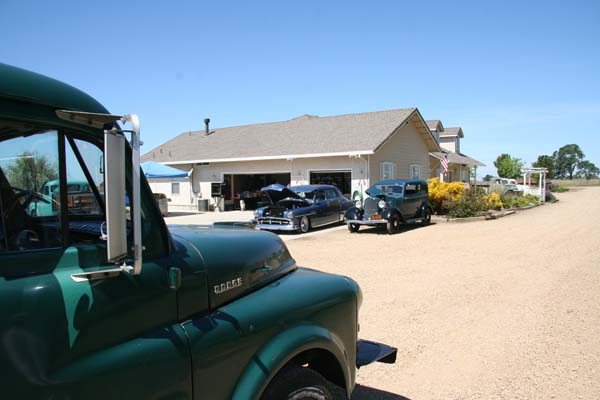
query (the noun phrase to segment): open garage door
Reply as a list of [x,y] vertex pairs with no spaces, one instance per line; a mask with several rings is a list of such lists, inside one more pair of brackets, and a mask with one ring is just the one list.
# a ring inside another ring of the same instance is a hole
[[350,198],[351,192],[351,170],[335,170],[329,171],[325,170],[323,171],[310,171],[310,184],[327,184],[336,186],[347,198]]
[[262,206],[268,205],[266,200],[261,195],[260,188],[276,183],[287,186],[290,182],[291,178],[290,173],[256,173],[252,174],[224,174],[224,180],[225,186],[223,191],[223,195],[226,209],[241,209],[240,201],[243,201],[246,210],[252,210]]

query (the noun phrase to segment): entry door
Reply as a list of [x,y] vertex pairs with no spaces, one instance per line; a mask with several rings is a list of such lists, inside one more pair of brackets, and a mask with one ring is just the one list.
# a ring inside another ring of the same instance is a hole
[[406,183],[404,189],[404,199],[402,205],[402,213],[405,218],[413,218],[417,215],[421,201],[421,196],[418,192],[419,186],[417,183]]

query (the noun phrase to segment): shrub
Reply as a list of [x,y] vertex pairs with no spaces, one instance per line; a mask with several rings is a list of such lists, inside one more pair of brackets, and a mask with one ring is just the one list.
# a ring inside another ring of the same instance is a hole
[[538,197],[530,194],[522,196],[509,195],[505,195],[501,196],[501,201],[505,208],[520,208],[529,206],[539,204],[539,200]]
[[449,216],[456,218],[465,218],[477,216],[488,210],[488,204],[484,195],[480,193],[468,192],[466,194],[454,200],[449,200],[448,202]]
[[489,209],[499,210],[502,209],[503,205],[499,194],[493,192],[483,197],[484,198]]
[[455,201],[461,198],[466,192],[463,182],[455,182],[449,183],[443,182],[438,178],[432,178],[428,180],[429,200],[437,214],[444,214],[448,212],[448,205],[450,201]]

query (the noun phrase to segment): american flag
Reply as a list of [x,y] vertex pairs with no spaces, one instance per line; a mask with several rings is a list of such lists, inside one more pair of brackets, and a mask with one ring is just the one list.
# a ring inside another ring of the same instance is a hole
[[440,159],[440,161],[444,174],[444,176],[447,176],[448,174],[448,159],[446,154],[443,159]]

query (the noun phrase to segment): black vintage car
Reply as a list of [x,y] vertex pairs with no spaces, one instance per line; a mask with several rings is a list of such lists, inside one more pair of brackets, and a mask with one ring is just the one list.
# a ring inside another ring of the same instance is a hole
[[346,211],[345,219],[350,232],[357,232],[361,225],[385,225],[389,234],[397,232],[401,224],[419,222],[423,225],[427,225],[431,222],[432,207],[428,200],[428,189],[427,182],[422,180],[384,180],[376,183],[366,191],[369,196],[364,202],[364,207],[351,207]]
[[271,205],[257,209],[254,214],[257,228],[265,230],[296,231],[300,233],[308,232],[310,228],[317,227],[342,221],[345,211],[354,204],[345,198],[335,186],[327,185],[309,185],[288,187],[278,184],[272,184],[260,190],[269,198]]

